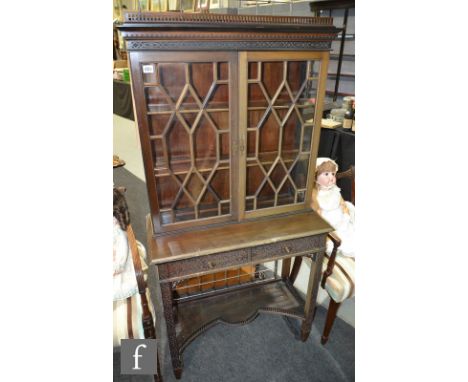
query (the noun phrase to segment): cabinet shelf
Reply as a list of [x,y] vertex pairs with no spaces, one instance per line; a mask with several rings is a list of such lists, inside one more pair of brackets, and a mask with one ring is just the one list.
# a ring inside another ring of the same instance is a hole
[[[174,111],[168,106],[167,108],[161,107],[163,108],[160,108],[165,110],[155,111],[151,111],[147,112],[147,115],[169,115],[173,113]],[[224,112],[229,112],[229,108],[206,108],[205,111],[209,113]],[[178,110],[181,114],[188,113],[199,113],[201,109],[181,109],[183,110]]]
[[[191,171],[191,162],[190,158],[175,158],[170,160],[170,169],[165,161],[161,159],[154,169],[154,173],[156,177],[162,177],[171,175],[171,173],[175,175],[184,175]],[[198,172],[203,173],[210,173],[216,165],[218,163],[217,170],[229,170],[230,166],[230,162],[229,157],[225,156],[218,161],[215,157],[211,157],[200,159],[195,159],[195,166]]]
[[177,340],[182,352],[195,337],[217,324],[223,322],[231,324],[242,324],[252,321],[260,313],[266,313],[283,315],[295,318],[302,321],[304,317],[304,301],[289,283],[280,279],[274,281],[270,281],[264,284],[250,285],[246,288],[242,288],[218,295],[210,296],[201,299],[179,303],[177,309],[178,321],[176,325]]
[[[199,207],[198,214],[198,219],[208,219],[214,217],[229,215],[231,213],[230,211],[229,200],[221,200],[218,205],[214,203],[210,204],[205,204]],[[177,216],[176,221],[181,222],[191,220],[195,218],[195,212],[193,207],[184,207],[186,208],[181,208],[176,211],[169,209],[160,208],[160,212],[162,221],[166,224],[174,223],[174,217],[173,213]]]
[[[271,165],[276,159],[278,155],[278,151],[272,151],[274,152],[259,153],[259,157],[247,156],[246,163],[248,167],[255,166],[259,161],[263,165]],[[282,160],[287,164],[294,162],[300,150],[289,150],[287,151],[283,151],[281,155]],[[299,154],[299,161],[304,160],[309,158],[310,153],[308,152],[303,152]]]
[[[169,176],[171,173],[175,175],[183,175],[188,173],[191,169],[191,162],[189,158],[185,158],[183,159],[175,159],[171,160],[171,169],[170,171],[166,163],[162,161],[154,167],[154,173],[156,177],[160,177]],[[213,157],[199,159],[194,162],[198,172],[203,173],[208,173],[212,171],[216,163],[218,163],[217,170],[230,170],[230,162],[228,157],[222,157],[220,161],[218,161]],[[263,165],[269,166],[274,163],[278,155],[277,151],[272,152],[260,153],[258,157],[247,156],[246,161],[247,167],[257,166],[259,161]],[[289,164],[295,161],[300,150],[286,150],[282,152],[281,157],[285,164]],[[309,159],[310,153],[306,151],[299,154],[299,161]]]
[[[149,103],[147,106],[147,115],[165,115],[172,114],[175,110],[175,106],[165,103],[153,104]],[[226,103],[214,103],[210,102],[203,110],[210,113],[221,112],[229,112],[229,105]],[[197,113],[200,111],[200,107],[195,103],[185,103],[176,110],[182,114]]]
[[[249,110],[264,110],[270,106],[266,101],[249,101],[247,108]],[[290,108],[293,103],[291,100],[285,100],[277,99],[275,105],[274,103],[273,108],[278,109],[286,109]],[[294,105],[300,108],[303,108],[311,106],[311,104],[307,98],[299,98],[297,103]]]

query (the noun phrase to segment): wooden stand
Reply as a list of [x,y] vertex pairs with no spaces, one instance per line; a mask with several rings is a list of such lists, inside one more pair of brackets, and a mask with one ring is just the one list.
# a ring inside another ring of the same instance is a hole
[[[301,331],[295,335],[305,342],[310,333],[325,247],[325,236],[332,228],[314,212],[303,213],[257,221],[207,229],[201,232],[188,232],[175,236],[149,237],[152,262],[150,270],[151,279],[161,288],[163,312],[166,323],[169,346],[175,375],[182,375],[182,352],[191,341],[209,328],[221,322],[242,324],[250,322],[261,312],[284,315],[302,321]],[[179,303],[174,302],[172,283],[191,277],[203,275],[233,267],[259,263],[282,259],[281,277],[244,284],[203,294]],[[290,270],[291,258],[306,256],[312,258],[307,294],[304,301],[294,288]],[[148,231],[151,232],[151,220],[148,216]]]

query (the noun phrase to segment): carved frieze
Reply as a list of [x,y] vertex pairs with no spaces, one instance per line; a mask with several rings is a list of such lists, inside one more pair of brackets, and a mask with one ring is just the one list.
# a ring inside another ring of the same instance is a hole
[[173,51],[182,50],[243,50],[299,50],[318,51],[329,50],[331,46],[331,41],[140,41],[127,41],[127,50],[175,50]]

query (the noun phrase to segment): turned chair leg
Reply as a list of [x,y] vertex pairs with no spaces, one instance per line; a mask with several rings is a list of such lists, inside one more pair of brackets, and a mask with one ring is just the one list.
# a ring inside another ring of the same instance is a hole
[[328,340],[329,335],[336,317],[338,309],[341,304],[336,302],[332,299],[330,297],[330,301],[327,314],[326,321],[323,333],[321,340],[321,344],[324,345]]

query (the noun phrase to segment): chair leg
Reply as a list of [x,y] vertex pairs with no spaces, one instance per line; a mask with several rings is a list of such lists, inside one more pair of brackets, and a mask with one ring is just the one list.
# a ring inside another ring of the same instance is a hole
[[328,340],[329,335],[336,317],[338,309],[341,304],[336,302],[332,299],[330,297],[330,301],[328,309],[326,321],[323,333],[321,340],[321,344],[324,345]]

